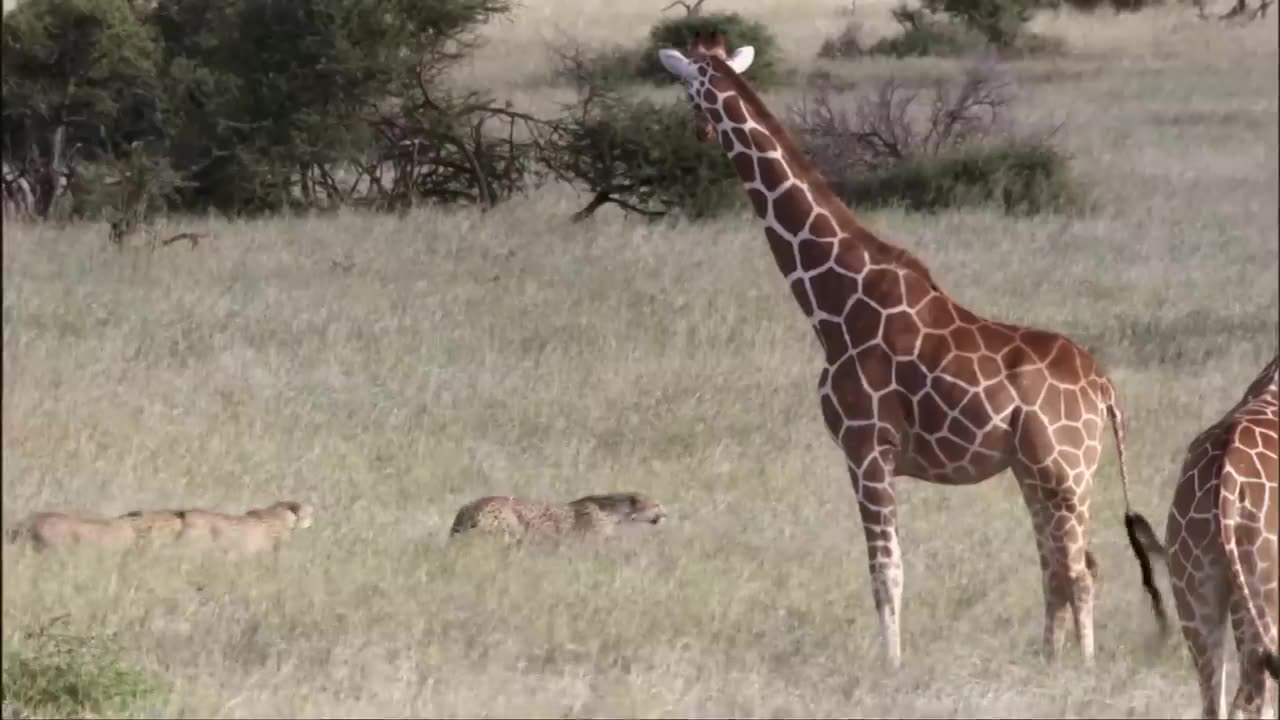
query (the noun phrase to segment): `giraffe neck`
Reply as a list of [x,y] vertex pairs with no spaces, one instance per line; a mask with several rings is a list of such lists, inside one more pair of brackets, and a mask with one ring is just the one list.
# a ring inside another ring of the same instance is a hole
[[[764,224],[764,231],[779,268],[792,287],[800,306],[814,322],[818,321],[812,310],[818,303],[811,290],[796,287],[806,285],[801,276],[832,264],[848,274],[859,274],[870,265],[891,266],[919,273],[931,288],[938,289],[925,265],[905,250],[883,241],[862,225],[839,198],[755,92],[719,58],[712,58],[707,86],[703,94],[704,113],[716,129],[721,144],[741,180],[757,216]],[[843,285],[845,297],[825,299],[825,304],[846,304],[855,297],[857,284],[847,283]]]

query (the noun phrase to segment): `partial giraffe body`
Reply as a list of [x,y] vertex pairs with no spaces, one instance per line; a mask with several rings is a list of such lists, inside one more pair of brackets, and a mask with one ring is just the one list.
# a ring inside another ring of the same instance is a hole
[[659,51],[664,66],[685,84],[695,115],[695,132],[700,139],[718,138],[744,185],[778,265],[803,313],[808,317],[826,357],[817,386],[825,425],[844,453],[856,493],[867,544],[873,595],[880,619],[884,652],[893,667],[901,662],[899,621],[903,583],[893,479],[898,474],[946,485],[974,484],[1012,467],[1031,515],[1040,559],[1045,600],[1044,649],[1051,658],[1062,650],[1068,613],[1074,614],[1077,639],[1087,661],[1094,656],[1092,558],[1088,550],[1089,491],[1101,451],[1105,423],[1110,418],[1118,447],[1121,479],[1129,509],[1123,450],[1123,420],[1113,385],[1089,353],[1060,334],[984,319],[948,297],[919,258],[884,241],[861,225],[831,190],[741,75],[754,59],[750,46],[728,55],[721,34],[695,38],[687,56],[673,49]]
[[[1224,705],[1225,643],[1229,618],[1240,659],[1240,684],[1230,706],[1230,717],[1261,718],[1264,705],[1276,706],[1276,683],[1266,680],[1280,678],[1280,638],[1278,634],[1277,604],[1280,600],[1280,552],[1277,548],[1280,519],[1280,361],[1278,354],[1250,384],[1241,398],[1223,417],[1200,433],[1188,447],[1167,519],[1165,548],[1154,549],[1167,558],[1172,593],[1199,682],[1204,718],[1219,718]],[[1164,613],[1157,595],[1156,612]]]

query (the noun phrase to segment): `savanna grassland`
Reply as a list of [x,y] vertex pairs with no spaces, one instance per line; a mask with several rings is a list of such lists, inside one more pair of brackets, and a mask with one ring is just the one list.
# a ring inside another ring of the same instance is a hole
[[[1108,438],[1094,489],[1092,545],[1101,565],[1096,668],[1082,668],[1073,640],[1057,668],[1040,661],[1041,584],[1029,519],[1010,473],[962,489],[899,481],[905,576],[902,671],[884,673],[855,499],[840,455],[823,428],[815,391],[821,352],[777,271],[755,219],[746,214],[704,223],[649,223],[608,208],[580,225],[567,222],[585,198],[554,185],[489,211],[420,209],[405,216],[355,214],[247,221],[174,220],[212,233],[198,248],[116,253],[102,225],[3,226],[3,514],[6,525],[39,508],[118,514],[131,509],[204,506],[238,511],[289,496],[314,503],[317,521],[275,556],[231,562],[173,552],[43,558],[4,548],[3,638],[20,649],[26,632],[61,614],[72,632],[114,634],[128,663],[163,682],[137,714],[194,717],[406,716],[1192,716],[1199,710],[1195,681],[1179,637],[1161,647],[1124,536],[1115,447]],[[1201,23],[1187,6],[1123,16],[1044,15],[1033,28],[1067,42],[1066,56],[1009,62],[1024,120],[1053,125],[1094,205],[1087,214],[1012,218],[993,210],[865,213],[865,222],[923,258],[945,290],[983,315],[1062,331],[1095,352],[1117,383],[1128,418],[1128,455],[1135,505],[1162,528],[1182,447],[1229,406],[1277,348],[1277,23]],[[478,495],[511,493],[562,500],[609,490],[641,490],[665,502],[672,522],[625,541],[549,552],[445,544],[454,510]],[[656,7],[531,0],[509,20],[488,27],[489,44],[463,67],[463,79],[530,108],[556,101],[545,42],[562,32],[592,42],[637,42],[656,18]],[[811,68],[817,44],[843,22],[839,2],[745,0],[730,8],[769,22],[792,64]],[[821,64],[846,80],[952,75],[957,60],[882,60]],[[868,0],[857,10],[871,36],[892,30],[889,1]],[[797,96],[786,87],[763,93],[779,109]]]

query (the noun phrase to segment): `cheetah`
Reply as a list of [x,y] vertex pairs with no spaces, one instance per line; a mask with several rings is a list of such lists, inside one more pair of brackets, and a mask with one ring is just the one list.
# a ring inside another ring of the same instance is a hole
[[312,525],[314,510],[310,504],[291,501],[280,501],[268,507],[250,510],[240,516],[198,509],[178,511],[183,526],[176,539],[182,543],[212,545],[235,555],[252,555],[264,550],[277,550],[295,529],[307,528]]
[[450,529],[450,538],[474,529],[486,533],[503,535],[508,542],[529,538],[556,539],[585,535],[610,536],[622,525],[658,524],[666,518],[666,511],[660,503],[640,493],[625,492],[586,496],[565,504],[546,502],[511,496],[486,496],[464,505],[457,513]]

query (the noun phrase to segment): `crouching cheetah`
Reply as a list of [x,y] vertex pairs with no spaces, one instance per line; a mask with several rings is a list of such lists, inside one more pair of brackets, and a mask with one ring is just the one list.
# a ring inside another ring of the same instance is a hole
[[609,536],[621,525],[657,524],[666,518],[666,511],[660,503],[640,493],[612,493],[586,496],[565,504],[545,502],[510,496],[487,496],[464,505],[457,513],[450,530],[450,537],[472,530],[502,535],[509,541],[522,540],[529,537],[552,539],[586,535]]

